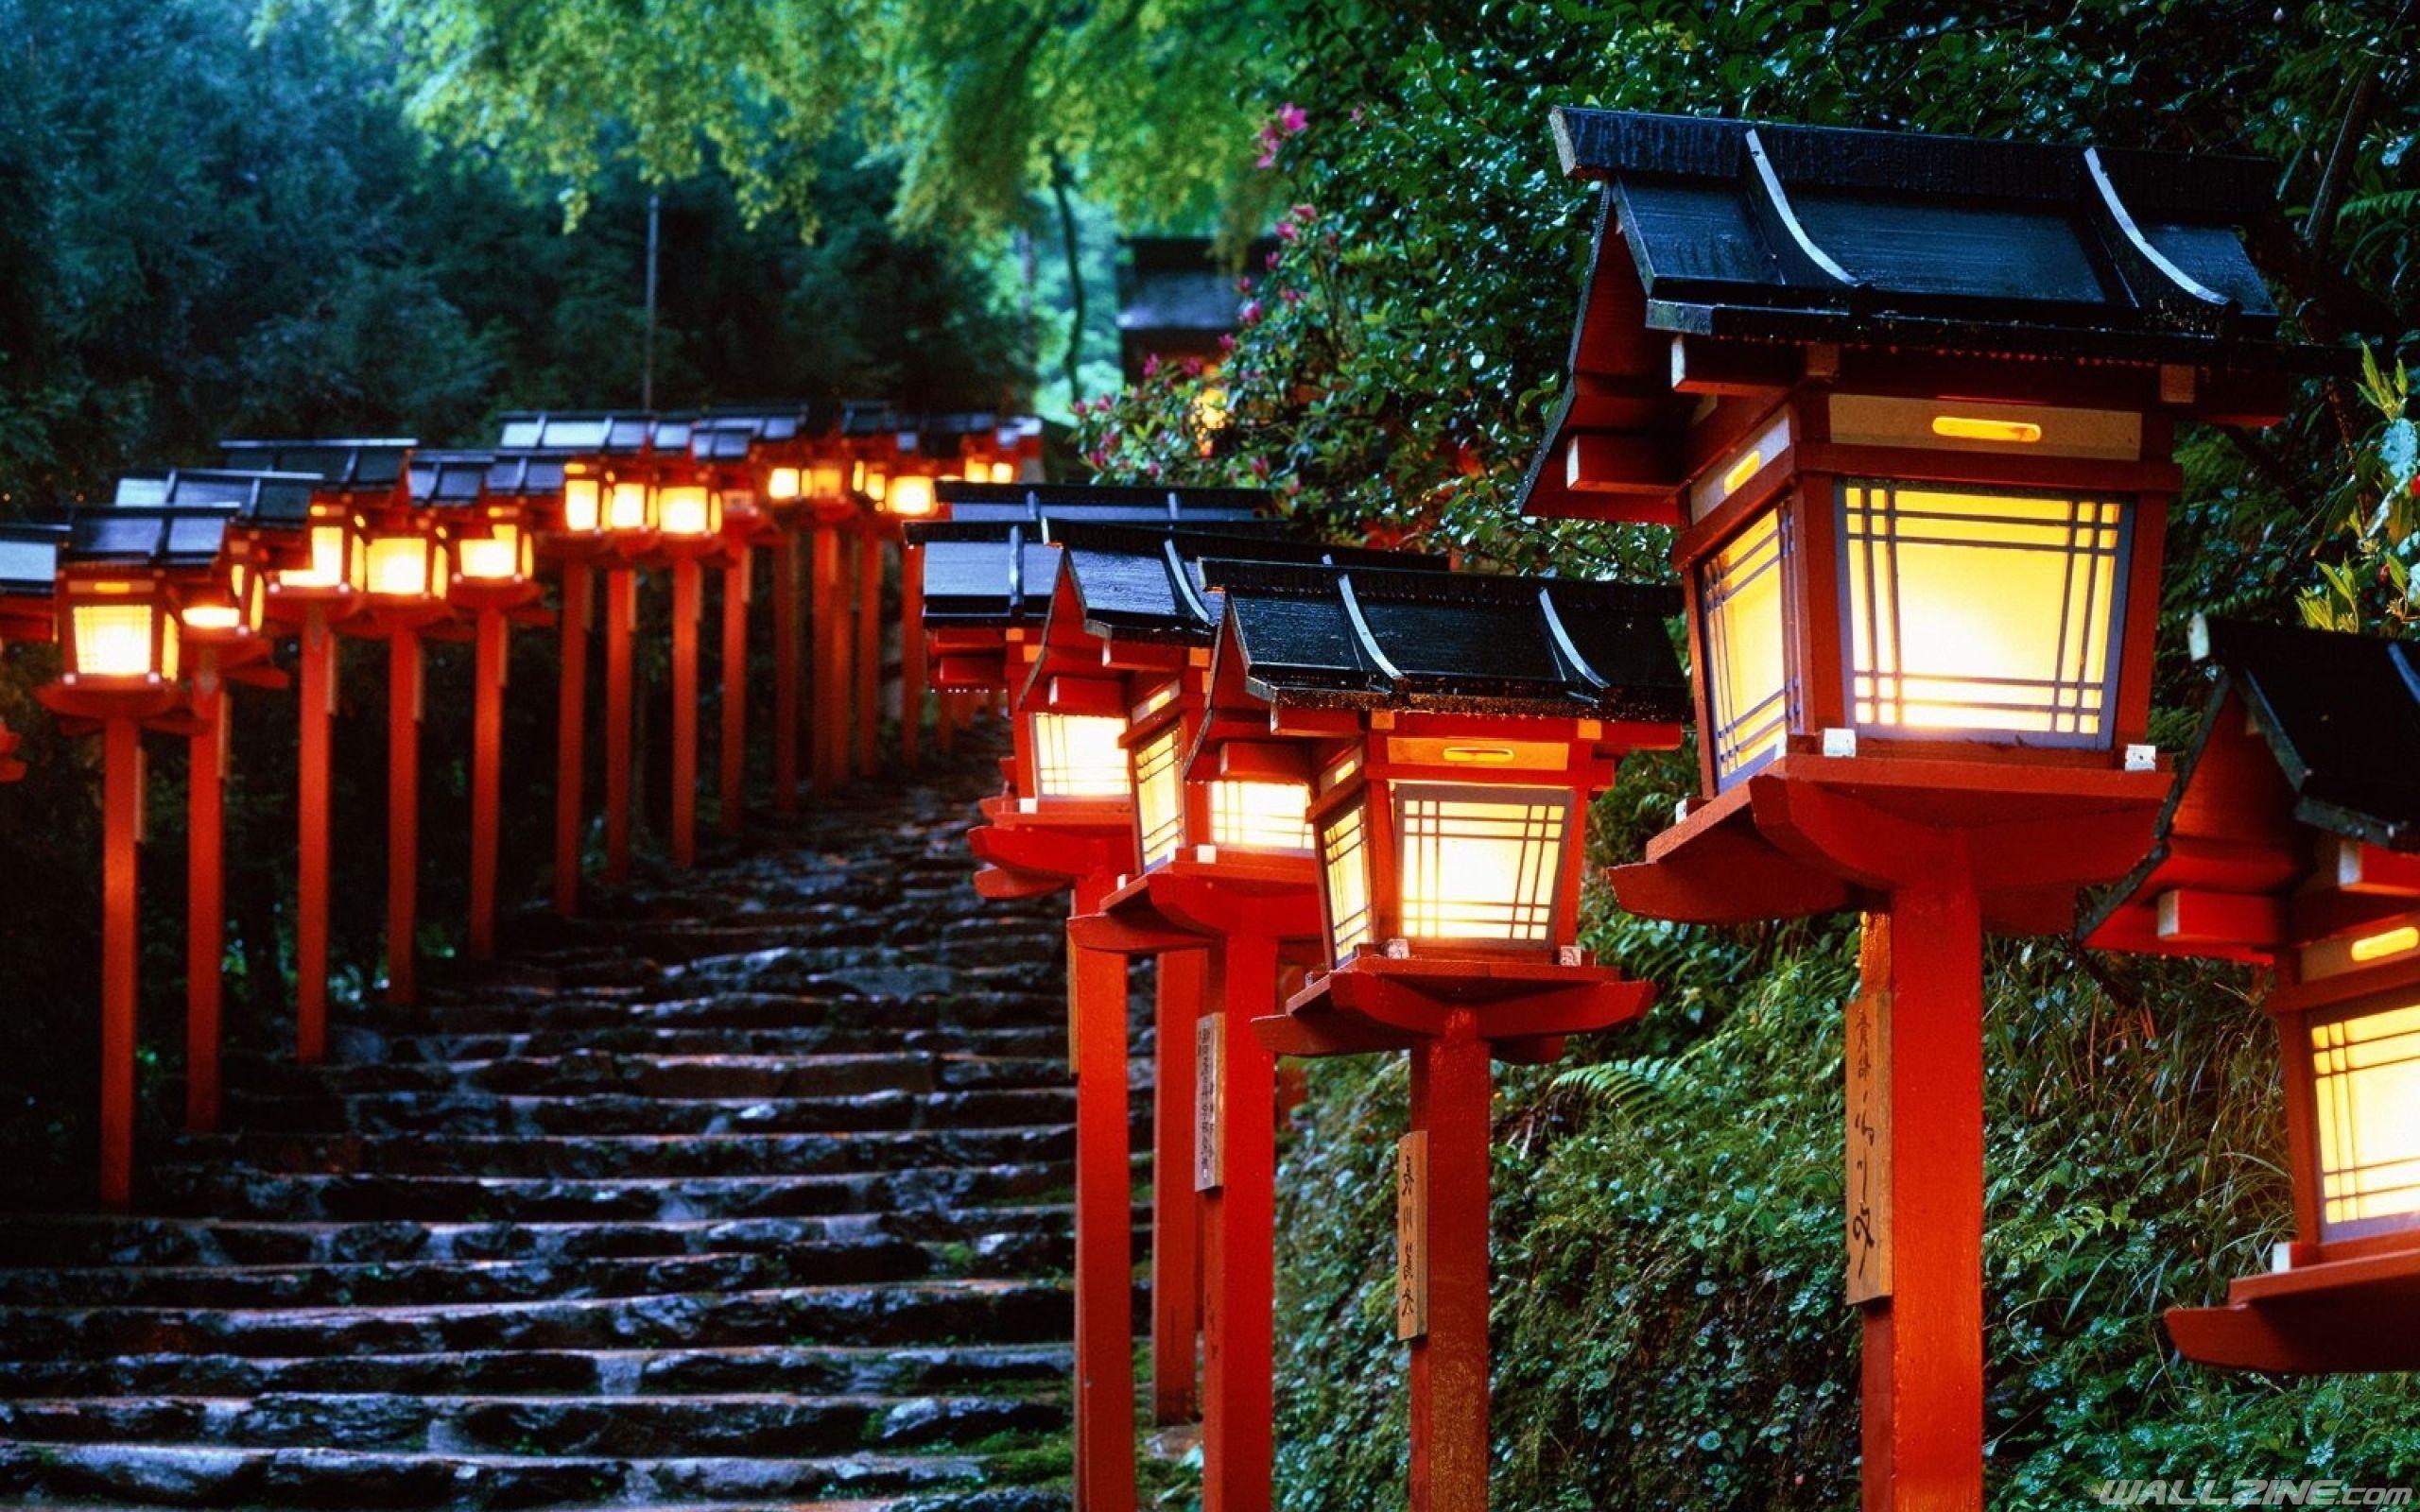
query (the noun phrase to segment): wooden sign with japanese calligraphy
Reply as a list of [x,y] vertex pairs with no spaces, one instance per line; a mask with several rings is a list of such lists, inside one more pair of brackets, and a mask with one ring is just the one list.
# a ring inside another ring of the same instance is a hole
[[1891,995],[1877,991],[1861,994],[1849,1003],[1846,1019],[1846,1297],[1851,1305],[1869,1303],[1892,1296],[1891,1113]]
[[1223,1185],[1223,1157],[1222,1114],[1224,1013],[1205,1013],[1197,1021],[1194,1191],[1212,1192]]
[[1410,1340],[1426,1336],[1428,1329],[1428,1260],[1426,1241],[1429,1190],[1426,1130],[1416,1130],[1403,1136],[1397,1149],[1397,1268],[1394,1309],[1397,1339]]

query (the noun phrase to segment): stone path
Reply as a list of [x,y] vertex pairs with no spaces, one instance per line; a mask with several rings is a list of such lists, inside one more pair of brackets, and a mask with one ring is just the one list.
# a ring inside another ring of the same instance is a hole
[[482,977],[433,988],[424,1009],[355,1012],[328,1066],[308,1072],[263,1055],[241,1064],[227,1134],[147,1144],[140,1215],[23,1214],[0,1217],[0,1501],[12,1505],[275,1507],[764,1507],[1035,1512],[1065,1506],[1072,1129],[1056,903],[990,905],[974,897],[961,835],[990,764],[970,760],[917,787],[856,790],[777,846],[611,903],[576,928],[533,921],[530,946]]

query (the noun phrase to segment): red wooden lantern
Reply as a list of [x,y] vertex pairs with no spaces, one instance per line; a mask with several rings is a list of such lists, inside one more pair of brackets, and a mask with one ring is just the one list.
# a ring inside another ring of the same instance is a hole
[[222,457],[231,468],[309,473],[317,476],[303,533],[308,552],[302,564],[271,571],[267,586],[269,618],[298,634],[298,850],[295,950],[298,1060],[314,1064],[325,1055],[329,976],[330,810],[333,722],[340,666],[337,627],[367,608],[366,507],[390,501],[403,486],[405,460],[413,443],[407,439],[221,442]]
[[[722,675],[717,779],[719,830],[735,837],[743,828],[749,621],[755,551],[759,546],[771,550],[778,604],[786,572],[789,611],[776,616],[795,635],[795,561],[786,519],[802,493],[797,464],[779,461],[812,421],[805,405],[792,405],[762,410],[720,411],[699,421],[691,429],[691,456],[704,481],[721,496],[728,553],[722,563],[720,659]],[[786,726],[777,724],[776,745],[788,735],[787,765],[777,759],[777,801],[794,803],[796,653],[792,644],[786,657],[791,681]],[[780,501],[769,498],[776,474],[785,474]],[[785,646],[777,640],[776,660],[781,662]]]
[[[1403,1049],[1411,1057],[1412,1130],[1398,1152],[1403,1200],[1396,1332],[1410,1345],[1413,1508],[1484,1508],[1487,1467],[1489,1059],[1553,1059],[1567,1035],[1612,1026],[1644,1012],[1653,989],[1595,964],[1576,941],[1588,799],[1610,784],[1622,753],[1678,747],[1687,689],[1662,622],[1680,608],[1667,589],[1558,579],[1223,562],[1203,569],[1227,604],[1215,658],[1214,714],[1189,762],[1187,833],[1209,835],[1195,863],[1271,885],[1290,874],[1322,965],[1279,1012],[1268,947],[1248,980],[1229,965],[1221,1032],[1202,1038],[1228,1064],[1220,1119],[1228,1167],[1204,1174],[1261,1200],[1270,1053],[1314,1056]],[[1258,1261],[1268,1219],[1256,1214],[1248,1232]]]
[[[423,452],[415,453],[408,469],[410,498],[434,517],[439,526],[446,603],[470,618],[474,653],[473,746],[470,774],[469,906],[465,952],[474,959],[491,959],[495,949],[504,705],[511,622],[545,624],[536,573],[536,529],[552,496],[521,492],[532,480],[528,455],[507,457],[492,452]],[[492,481],[504,486],[491,494]],[[560,467],[552,481],[560,488]]]
[[58,548],[57,632],[62,653],[60,680],[38,691],[43,703],[75,727],[97,728],[103,737],[103,942],[97,1195],[106,1206],[122,1207],[130,1202],[139,963],[137,877],[145,782],[140,736],[147,726],[186,732],[177,716],[185,700],[182,633],[176,611],[175,579],[210,572],[233,510],[108,507],[80,509],[71,519],[68,540]]
[[2420,1369],[2420,861],[2419,697],[2414,695],[2412,644],[2299,629],[2197,622],[2194,650],[2220,677],[2146,862],[2083,917],[2085,944],[2137,953],[2243,960],[2269,969],[2264,1003],[2279,1032],[2287,1110],[2287,1164],[2293,1185],[2292,1239],[2277,1246],[2272,1271],[2234,1281],[2224,1306],[2171,1309],[2166,1315],[2171,1339],[2186,1357],[2222,1367],[2294,1372]]
[[[1152,1291],[1152,1413],[1159,1421],[1181,1420],[1196,1408],[1197,1335],[1206,1362],[1204,1465],[1217,1505],[1267,1501],[1269,1266],[1254,1262],[1251,1234],[1267,1228],[1270,1190],[1270,1161],[1204,1200],[1197,1196],[1195,1119],[1202,1075],[1222,1089],[1227,1068],[1197,1064],[1206,980],[1247,999],[1265,966],[1264,999],[1273,992],[1279,945],[1317,927],[1307,853],[1285,857],[1261,842],[1285,843],[1283,817],[1253,795],[1285,794],[1282,784],[1207,782],[1188,806],[1183,770],[1208,712],[1210,645],[1219,601],[1200,579],[1204,558],[1422,562],[1255,535],[1052,523],[1063,557],[1036,660],[1017,706],[1022,720],[1098,721],[1118,737],[1115,773],[1129,797],[1121,868],[1098,911],[1070,919],[1070,938],[1081,957],[1155,955]],[[1094,1013],[1087,995],[1071,1028],[1080,1097],[1078,1247],[1085,1263],[1078,1301],[1087,1349],[1079,1405],[1094,1475],[1123,1481],[1132,1444],[1119,1430],[1133,1413],[1124,1322],[1132,1309],[1126,1214],[1119,1173],[1127,1166],[1125,1084],[1113,1069],[1129,1057],[1122,994],[1118,1013]],[[1251,1165],[1253,1129],[1244,1130],[1232,1159]],[[1041,735],[1032,740],[1037,782],[1048,772]],[[1204,1329],[1203,1286],[1215,1297]]]
[[1564,110],[1554,120],[1566,174],[1604,184],[1597,249],[1574,349],[1574,379],[1524,489],[1529,512],[1667,524],[1689,598],[1703,795],[1613,884],[1625,909],[1652,918],[1731,921],[1864,907],[1866,984],[1850,1026],[1877,1051],[1852,1060],[1851,1100],[1888,1134],[1850,1188],[1888,1192],[1857,1220],[1849,1295],[1865,1316],[1866,1507],[1979,1506],[1982,1491],[1980,934],[2065,928],[2077,886],[2116,877],[2140,851],[2167,781],[2146,741],[2164,512],[2181,479],[2169,453],[2177,420],[2264,424],[2283,412],[2286,369],[2335,362],[2280,345],[2277,318],[2235,231],[2268,210],[2272,169],[2241,161]]
[[275,569],[308,565],[307,530],[316,475],[181,469],[120,476],[115,495],[119,505],[225,509],[229,513],[216,563],[207,571],[180,571],[172,581],[187,670],[189,726],[187,751],[186,1127],[200,1133],[217,1128],[221,1108],[219,1067],[225,934],[223,835],[229,740],[228,691],[236,682],[283,689],[286,677],[269,664],[277,635],[267,616],[268,577]]
[[[55,599],[58,552],[66,533],[57,525],[0,525],[0,649],[11,642],[50,641],[56,636]],[[14,757],[21,738],[0,723],[0,782],[21,780],[26,768]]]
[[671,760],[668,848],[674,864],[686,867],[695,863],[695,814],[698,753],[698,628],[702,608],[702,575],[707,566],[726,567],[736,554],[726,535],[722,494],[694,466],[660,486],[658,555],[669,562],[671,584]]
[[776,813],[786,816],[796,813],[801,777],[800,757],[805,705],[802,693],[802,650],[808,631],[802,615],[801,576],[809,555],[799,540],[815,529],[818,499],[838,498],[848,481],[837,415],[812,407],[791,422],[769,427],[749,449],[754,499],[777,532],[770,538],[774,677],[772,761]]
[[659,450],[686,455],[689,421],[633,412],[524,412],[504,417],[499,446],[567,454],[560,516],[539,541],[542,553],[562,563],[562,679],[559,693],[555,906],[565,916],[577,910],[584,760],[587,643],[596,567],[605,572],[604,821],[607,879],[617,883],[627,878],[630,861],[631,688],[631,644],[636,607],[636,570],[654,546],[659,505],[653,454]]

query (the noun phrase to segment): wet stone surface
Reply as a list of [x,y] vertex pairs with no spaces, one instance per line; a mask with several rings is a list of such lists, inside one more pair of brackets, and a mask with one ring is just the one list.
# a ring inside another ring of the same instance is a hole
[[996,768],[981,749],[910,784],[857,787],[692,873],[598,900],[579,921],[525,911],[507,959],[475,973],[433,968],[424,1006],[347,1013],[329,1064],[304,1069],[268,1053],[232,1056],[226,1131],[147,1144],[138,1211],[0,1213],[0,1503],[29,1506],[824,1508],[849,1512],[1053,1512],[1065,1506],[1073,1091],[1065,1072],[1059,900],[998,905],[975,897],[962,834]]

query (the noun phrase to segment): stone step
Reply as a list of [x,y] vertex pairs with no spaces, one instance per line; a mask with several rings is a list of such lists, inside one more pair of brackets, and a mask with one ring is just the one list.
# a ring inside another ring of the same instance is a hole
[[0,1395],[9,1398],[177,1396],[248,1397],[285,1393],[521,1394],[665,1397],[684,1394],[779,1393],[803,1396],[861,1394],[1045,1393],[1067,1381],[1073,1351],[1064,1342],[1041,1344],[855,1347],[778,1345],[647,1350],[482,1350],[331,1356],[261,1357],[228,1354],[125,1354],[0,1362]]
[[680,1349],[710,1344],[1039,1343],[1065,1337],[1071,1316],[1068,1292],[1060,1285],[1032,1281],[965,1279],[860,1286],[800,1286],[723,1294],[399,1307],[240,1309],[110,1307],[78,1308],[0,1307],[0,1346],[10,1358],[34,1358],[72,1351],[230,1353],[249,1355],[418,1353],[450,1349],[551,1350],[624,1348]]
[[908,1029],[862,1013],[832,1022],[747,1027],[629,1024],[608,1027],[525,1029],[519,1031],[402,1033],[382,1035],[386,1059],[390,1062],[446,1062],[559,1057],[578,1053],[671,1056],[798,1056],[896,1051],[1042,1057],[1063,1053],[1064,1028],[1057,1024]]
[[804,1133],[908,1128],[967,1128],[1073,1121],[1073,1086],[924,1092],[892,1090],[828,1097],[769,1098],[669,1098],[606,1092],[569,1096],[416,1091],[240,1098],[236,1108],[245,1125],[255,1129],[308,1133],[442,1133],[476,1135]]
[[1072,1180],[1072,1162],[1063,1160],[981,1167],[943,1166],[800,1177],[762,1176],[579,1178],[268,1173],[206,1165],[164,1163],[148,1172],[143,1194],[151,1206],[201,1215],[276,1219],[366,1220],[405,1213],[424,1221],[669,1220],[875,1212],[1030,1197],[1065,1187]]
[[485,1091],[504,1094],[580,1094],[620,1092],[643,1096],[728,1098],[827,1096],[891,1090],[919,1092],[952,1089],[1063,1084],[1067,1080],[1065,1058],[891,1052],[856,1055],[666,1056],[587,1053],[470,1061],[333,1064],[262,1068],[247,1085],[272,1091],[356,1093],[385,1091]]
[[180,1220],[152,1216],[86,1213],[22,1216],[0,1228],[0,1272],[9,1267],[178,1265],[203,1266],[650,1257],[804,1249],[887,1238],[952,1244],[996,1236],[1063,1239],[1071,1233],[1072,1211],[1062,1203],[995,1203],[895,1212],[846,1212],[808,1216],[638,1221],[434,1223],[373,1218],[352,1222]]
[[1064,1427],[1068,1415],[1064,1401],[1046,1396],[999,1395],[890,1397],[780,1394],[596,1397],[280,1393],[267,1396],[0,1400],[0,1440],[60,1444],[133,1443],[481,1454],[532,1454],[563,1457],[652,1458],[668,1454],[751,1457],[835,1456],[864,1449],[884,1452],[963,1450],[997,1435],[1045,1433]]
[[[902,983],[919,991],[872,995],[837,982],[810,993],[779,993],[734,990],[703,995],[671,993],[642,1000],[632,992],[482,986],[456,997],[434,993],[419,1007],[378,1006],[365,1022],[372,1027],[391,1034],[495,1033],[666,1028],[780,1029],[826,1024],[890,1024],[904,1032],[1056,1024],[1064,1027],[1064,993],[1046,991],[975,991],[910,975]],[[260,1058],[280,1063],[290,1058],[282,1045],[268,1047]]]
[[361,1135],[252,1133],[181,1137],[163,1151],[163,1163],[248,1167],[275,1175],[372,1170],[388,1177],[441,1176],[472,1170],[493,1177],[573,1177],[587,1178],[868,1174],[949,1166],[993,1166],[1073,1160],[1073,1130],[1063,1124],[851,1132],[494,1136],[441,1134]]
[[0,1493],[24,1497],[135,1499],[147,1505],[203,1507],[491,1508],[648,1502],[675,1506],[774,1499],[791,1505],[803,1499],[896,1497],[923,1489],[976,1492],[978,1499],[908,1502],[915,1512],[993,1512],[1051,1503],[985,1501],[983,1459],[971,1455],[853,1454],[830,1458],[780,1460],[694,1456],[628,1459],[503,1455],[374,1453],[307,1448],[220,1449],[137,1444],[0,1444]]

